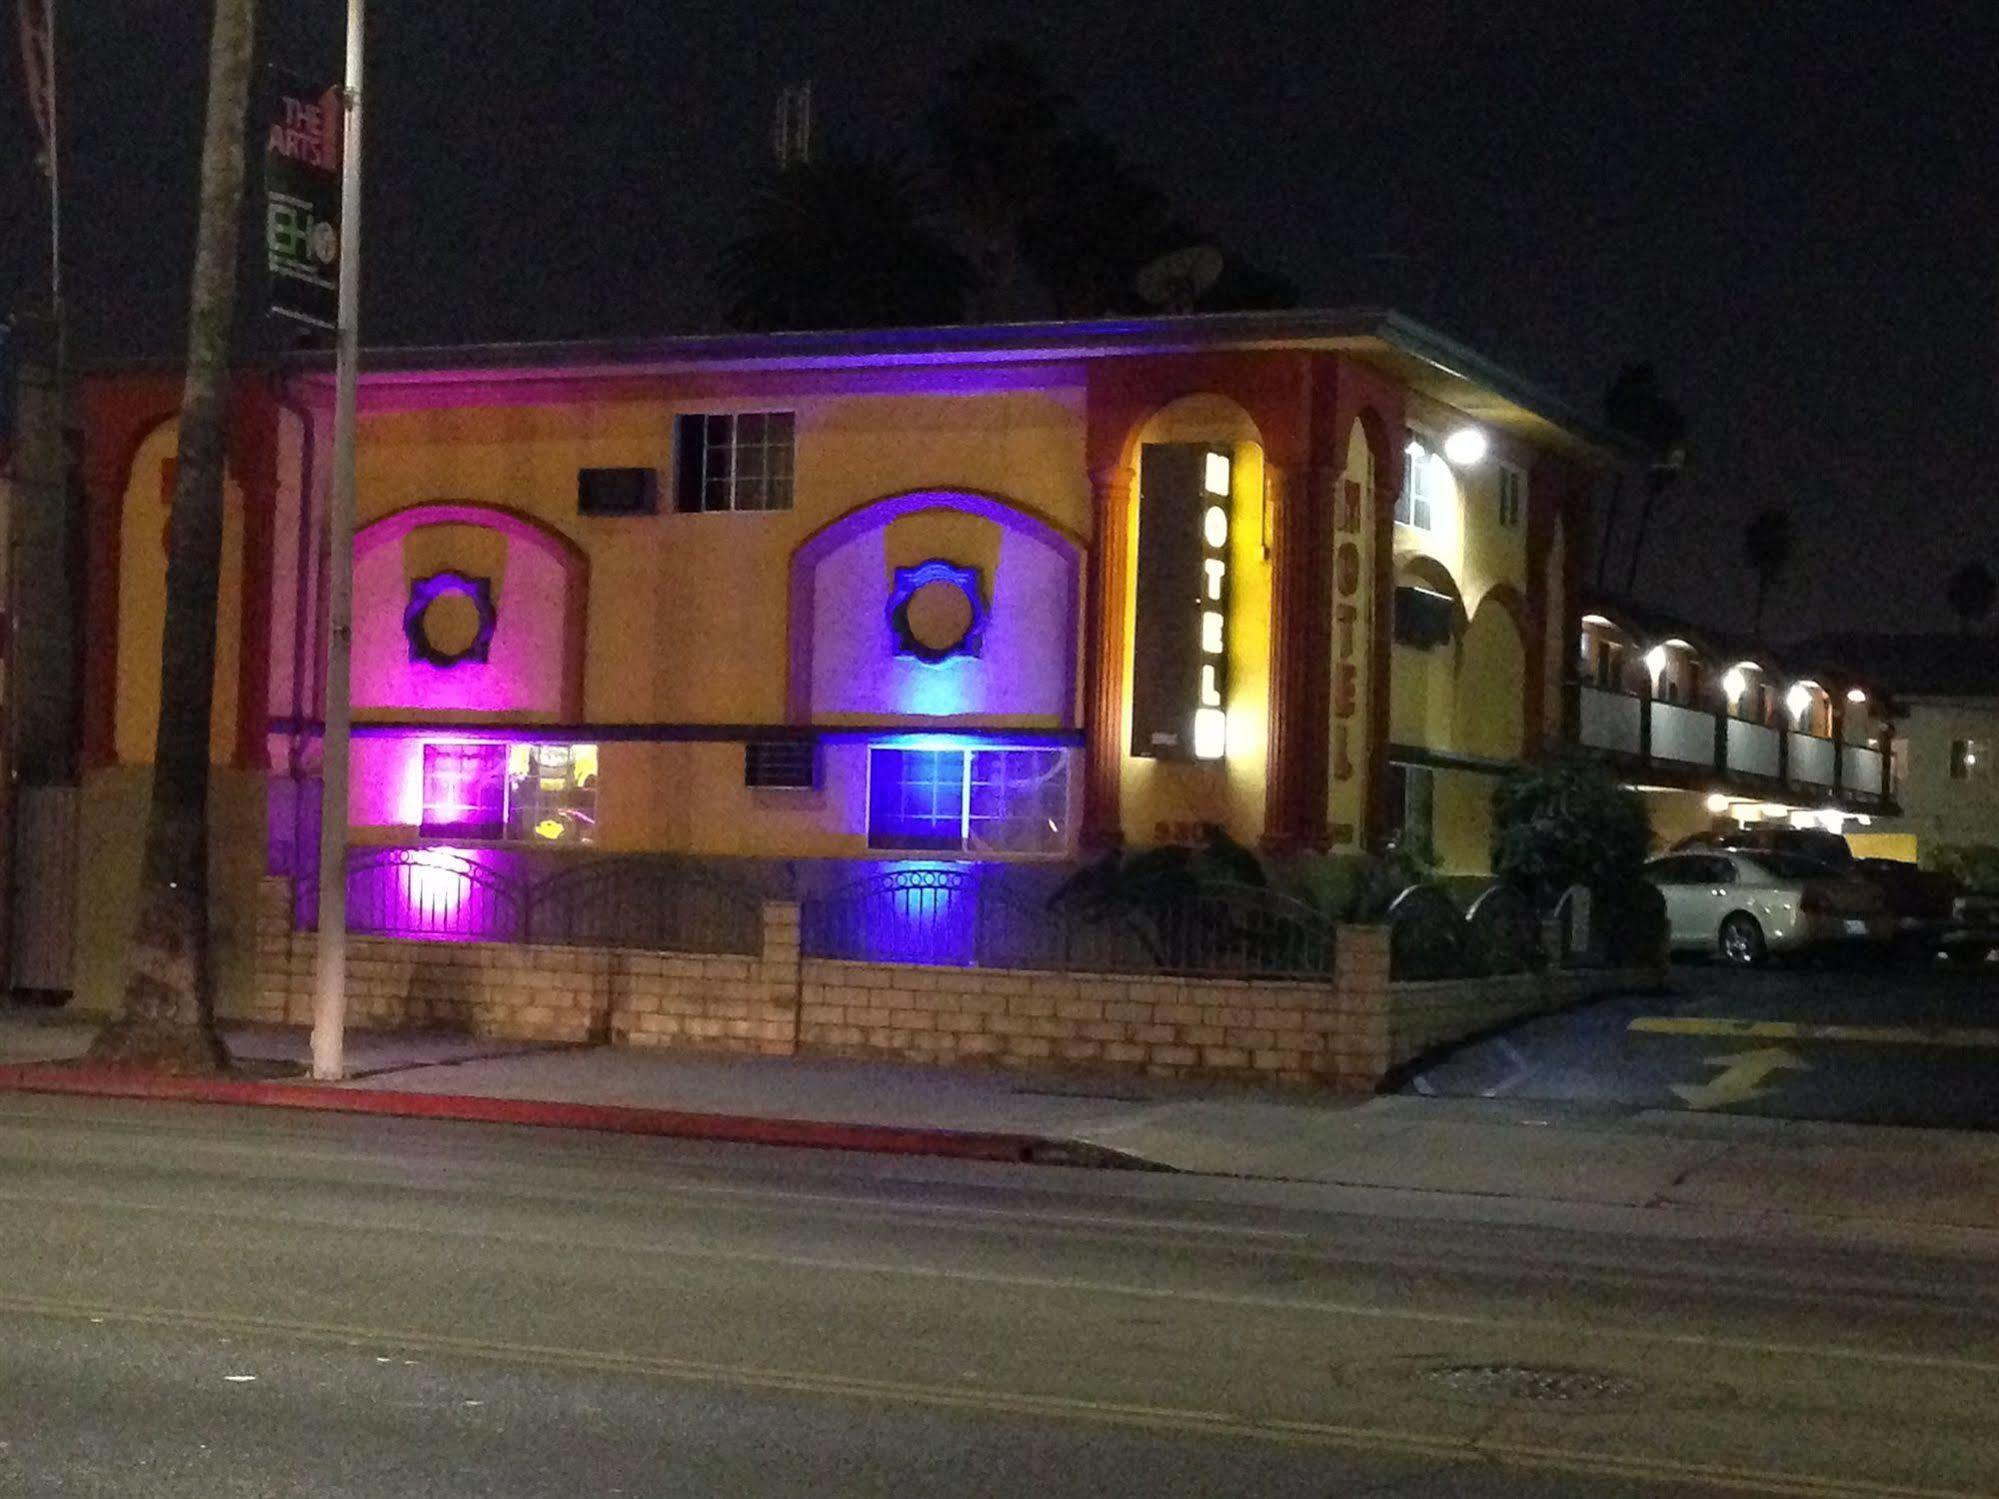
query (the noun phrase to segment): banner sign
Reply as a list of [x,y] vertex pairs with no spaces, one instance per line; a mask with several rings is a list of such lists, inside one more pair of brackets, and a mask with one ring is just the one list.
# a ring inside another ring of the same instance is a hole
[[280,81],[275,90],[265,155],[266,214],[265,241],[272,313],[331,331],[337,325],[339,236],[343,111],[340,90],[331,87],[315,95],[292,82]]

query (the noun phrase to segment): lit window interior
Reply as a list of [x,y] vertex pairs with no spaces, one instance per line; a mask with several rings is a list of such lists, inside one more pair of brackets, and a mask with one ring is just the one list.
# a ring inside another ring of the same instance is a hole
[[423,751],[423,803],[421,829],[424,836],[543,843],[589,844],[595,841],[598,746],[592,745],[427,743]]
[[869,757],[868,846],[914,852],[1054,854],[1066,851],[1068,839],[1069,753],[1063,748],[874,746]]

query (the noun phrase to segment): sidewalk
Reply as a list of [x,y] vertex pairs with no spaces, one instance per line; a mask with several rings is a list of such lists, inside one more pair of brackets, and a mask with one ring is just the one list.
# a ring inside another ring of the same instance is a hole
[[0,1089],[157,1097],[604,1129],[692,1138],[1004,1160],[1139,1165],[1192,1173],[1393,1193],[1818,1223],[1880,1242],[1930,1232],[1999,1250],[1999,1136],[1680,1113],[1586,1114],[1518,1101],[1283,1095],[1106,1076],[1053,1076],[830,1060],[762,1059],[607,1048],[552,1048],[455,1036],[357,1033],[349,1037],[350,1082],[327,1087],[302,1078],[308,1038],[301,1028],[231,1027],[230,1047],[260,1081],[167,1085],[50,1065],[80,1056],[93,1031],[63,1016],[0,1010]]

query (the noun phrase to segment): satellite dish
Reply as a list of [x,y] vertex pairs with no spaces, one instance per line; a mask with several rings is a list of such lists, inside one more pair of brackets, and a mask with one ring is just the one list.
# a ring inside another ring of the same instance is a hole
[[1191,312],[1202,295],[1216,283],[1224,267],[1224,258],[1220,250],[1210,245],[1193,245],[1161,255],[1139,271],[1135,279],[1136,291],[1146,302],[1169,313]]

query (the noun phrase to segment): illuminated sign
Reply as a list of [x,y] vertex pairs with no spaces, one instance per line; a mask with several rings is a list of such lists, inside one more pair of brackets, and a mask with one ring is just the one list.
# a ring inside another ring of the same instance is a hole
[[1229,673],[1230,540],[1233,527],[1233,452],[1228,448],[1205,444],[1155,444],[1144,447],[1140,462],[1139,542],[1133,644],[1134,657],[1132,755],[1144,758],[1218,760],[1226,756]]

